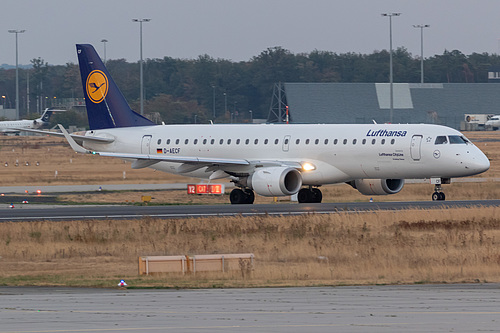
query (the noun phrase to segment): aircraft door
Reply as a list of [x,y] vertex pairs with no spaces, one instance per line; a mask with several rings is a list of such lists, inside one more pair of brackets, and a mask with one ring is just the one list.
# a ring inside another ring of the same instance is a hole
[[150,154],[150,147],[152,136],[150,135],[146,135],[142,137],[141,148],[141,153],[144,154]]
[[289,143],[290,145],[291,136],[289,135],[287,135],[284,137],[282,149],[284,152],[288,152],[289,150]]
[[410,153],[413,160],[415,161],[419,161],[421,158],[421,144],[423,136],[421,135],[413,135],[412,138],[410,149]]

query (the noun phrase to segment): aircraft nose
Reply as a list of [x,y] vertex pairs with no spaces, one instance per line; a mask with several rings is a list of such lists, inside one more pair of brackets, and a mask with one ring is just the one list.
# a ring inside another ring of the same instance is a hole
[[478,148],[478,150],[473,156],[472,162],[471,165],[471,169],[477,173],[482,173],[486,171],[490,168],[490,162],[486,155],[481,151]]

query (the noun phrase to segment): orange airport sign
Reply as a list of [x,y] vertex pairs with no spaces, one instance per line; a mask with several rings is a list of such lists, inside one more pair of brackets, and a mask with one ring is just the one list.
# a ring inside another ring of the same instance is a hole
[[224,192],[224,186],[221,184],[188,184],[187,187],[187,193],[190,194],[215,194],[222,195]]

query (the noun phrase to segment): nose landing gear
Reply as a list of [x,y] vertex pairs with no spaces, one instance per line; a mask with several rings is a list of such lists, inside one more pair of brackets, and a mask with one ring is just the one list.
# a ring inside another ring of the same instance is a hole
[[441,186],[443,184],[449,184],[451,183],[451,179],[447,178],[431,178],[431,183],[435,185],[434,189],[434,193],[432,195],[432,200],[435,201],[444,201],[446,198]]

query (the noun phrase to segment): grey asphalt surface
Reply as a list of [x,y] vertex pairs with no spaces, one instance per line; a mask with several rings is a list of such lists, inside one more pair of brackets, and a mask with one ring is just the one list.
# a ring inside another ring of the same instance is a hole
[[479,200],[475,201],[442,201],[400,202],[329,203],[313,204],[300,204],[294,203],[272,204],[238,205],[187,205],[165,206],[123,206],[117,205],[95,206],[53,206],[18,204],[13,209],[7,204],[0,205],[0,221],[62,220],[105,219],[130,219],[147,217],[164,218],[175,218],[217,216],[226,216],[279,215],[320,214],[335,213],[339,211],[365,211],[383,209],[381,210],[422,209],[439,209],[451,207],[494,206],[500,206],[500,200]]
[[500,332],[500,284],[461,284],[457,285],[424,285],[300,288],[236,289],[216,290],[131,290],[10,287],[0,287],[0,333],[23,332],[193,332],[397,332]]

